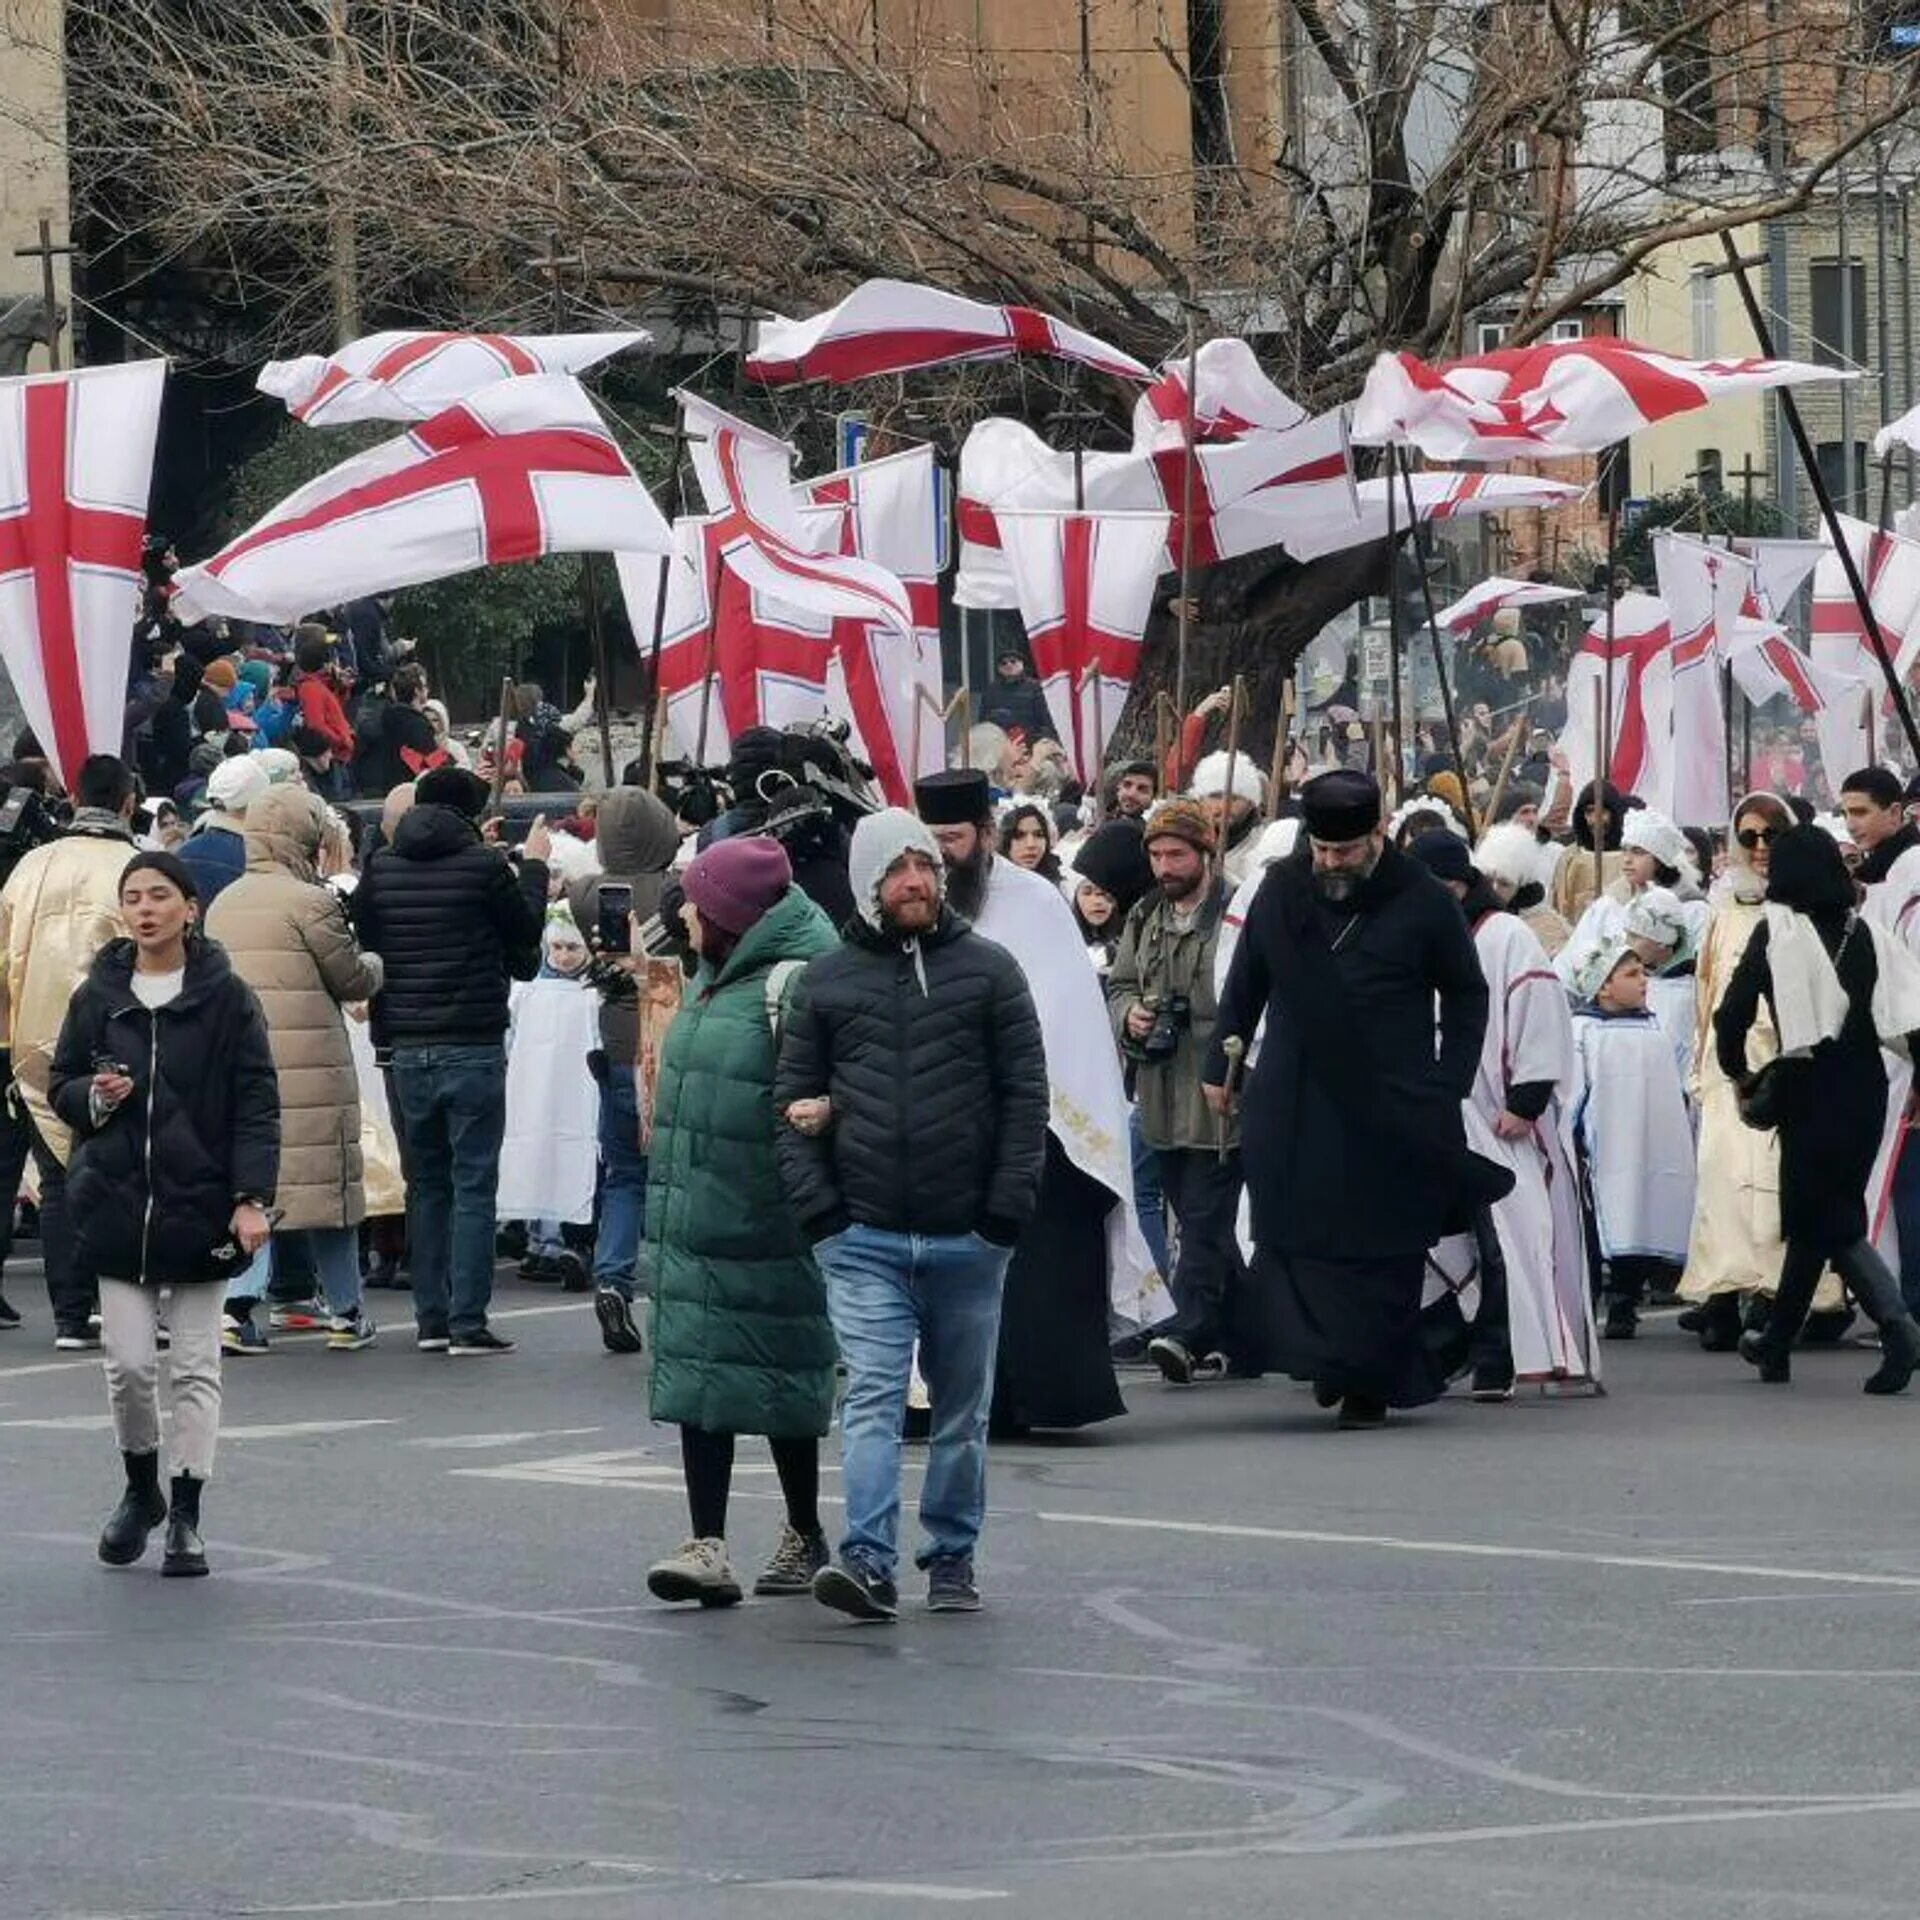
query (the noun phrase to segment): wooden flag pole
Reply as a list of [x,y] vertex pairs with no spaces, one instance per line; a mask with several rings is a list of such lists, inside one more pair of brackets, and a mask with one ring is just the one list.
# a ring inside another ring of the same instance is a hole
[[[663,557],[653,616],[646,690],[646,725],[643,732],[641,783],[650,785],[656,756],[657,716],[665,706],[660,696],[659,678],[672,566],[677,556],[671,552]],[[671,458],[665,489],[668,509],[681,506],[680,475],[686,440],[685,414],[683,408],[676,413]],[[666,516],[670,526],[676,514],[669,510]]]
[[[1589,831],[1593,833],[1593,845],[1596,899],[1605,889],[1604,865],[1605,837],[1604,824],[1609,818],[1604,798],[1604,770],[1606,762],[1606,713],[1597,705],[1595,719],[1595,773],[1591,783],[1592,801],[1590,813],[1597,807],[1602,814],[1603,828],[1596,832],[1589,821]],[[1580,797],[1577,792],[1573,796],[1573,804],[1577,812]]]
[[1225,789],[1222,799],[1219,852],[1223,860],[1227,851],[1235,796],[1233,786],[1239,752],[1239,737],[1245,692],[1243,678],[1236,673],[1230,686],[1227,729]]
[[1179,572],[1175,702],[1178,719],[1175,726],[1183,724],[1187,709],[1189,640],[1191,623],[1192,534],[1197,428],[1197,329],[1191,312],[1188,317],[1188,364],[1184,430],[1185,434]]
[[1488,812],[1489,822],[1497,821],[1501,804],[1524,731],[1527,714],[1532,702],[1532,696],[1528,696],[1520,705],[1514,721],[1512,733],[1489,801]]
[[1266,815],[1269,820],[1277,817],[1280,804],[1286,796],[1288,786],[1287,769],[1292,730],[1297,708],[1297,695],[1294,680],[1290,677],[1282,686],[1282,708],[1270,769]]
[[1397,458],[1403,482],[1410,525],[1410,540],[1421,585],[1423,605],[1452,756],[1459,781],[1469,841],[1476,840],[1478,831],[1469,788],[1467,773],[1430,582],[1420,551],[1420,525],[1412,483],[1411,466],[1404,449],[1389,449],[1390,462]]
[[488,813],[497,815],[500,811],[507,766],[507,746],[512,722],[511,718],[514,694],[514,683],[511,676],[503,676],[499,716],[500,727],[496,748],[492,787]]

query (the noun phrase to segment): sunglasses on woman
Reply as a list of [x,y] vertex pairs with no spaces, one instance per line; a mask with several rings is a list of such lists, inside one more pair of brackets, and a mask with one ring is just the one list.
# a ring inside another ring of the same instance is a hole
[[1779,829],[1770,827],[1740,829],[1736,836],[1739,845],[1744,849],[1751,851],[1763,845],[1771,845],[1778,836]]

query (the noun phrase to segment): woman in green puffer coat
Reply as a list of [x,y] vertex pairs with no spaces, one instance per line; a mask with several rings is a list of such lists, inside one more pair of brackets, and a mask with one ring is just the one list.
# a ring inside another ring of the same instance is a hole
[[793,881],[786,852],[771,838],[749,836],[717,841],[684,872],[685,916],[700,966],[663,1044],[653,1122],[646,1215],[654,1250],[655,1302],[651,1417],[679,1425],[693,1538],[648,1571],[648,1588],[659,1599],[729,1607],[742,1597],[725,1548],[725,1522],[736,1435],[767,1436],[788,1510],[780,1544],[753,1587],[756,1595],[803,1594],[829,1555],[818,1517],[818,1441],[830,1428],[836,1355],[821,1277],[786,1201],[776,1159],[772,1093],[778,1024],[802,966],[838,944],[831,923]]

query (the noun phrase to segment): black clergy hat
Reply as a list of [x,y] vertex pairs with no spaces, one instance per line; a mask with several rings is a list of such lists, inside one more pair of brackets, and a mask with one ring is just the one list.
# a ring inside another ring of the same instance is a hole
[[1308,836],[1330,844],[1358,840],[1379,828],[1383,809],[1379,787],[1369,775],[1351,769],[1334,769],[1307,780],[1299,790],[1301,809]]
[[916,809],[922,821],[929,825],[990,824],[992,817],[991,793],[985,772],[978,769],[951,769],[932,773],[917,779],[914,789]]

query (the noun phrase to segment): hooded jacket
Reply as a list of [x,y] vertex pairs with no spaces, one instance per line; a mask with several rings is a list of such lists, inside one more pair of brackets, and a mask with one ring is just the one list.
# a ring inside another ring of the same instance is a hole
[[342,899],[318,880],[317,862],[328,813],[323,803],[297,787],[271,789],[250,808],[246,832],[247,872],[223,892],[207,916],[207,930],[226,950],[233,968],[262,1001],[279,1088],[282,1153],[280,1194],[284,1228],[298,1230],[358,1225],[365,1212],[358,1085],[341,1004],[369,1001],[382,986],[382,962],[357,946]]
[[907,939],[887,927],[878,900],[880,884],[906,849],[939,855],[927,828],[902,810],[888,809],[862,820],[853,837],[849,869],[858,911],[843,930],[841,946],[809,964],[794,994],[773,1089],[776,1113],[798,1099],[829,1095],[834,1122],[824,1135],[808,1136],[782,1125],[776,1137],[785,1190],[810,1243],[823,1241],[854,1223],[921,1236],[974,1234],[1009,1248],[1037,1207],[1050,1107],[1044,1044],[1034,1004],[1017,960],[944,906],[929,932]]
[[[217,943],[195,936],[188,941],[184,986],[172,1003],[150,1010],[135,997],[131,985],[136,949],[131,939],[115,939],[100,951],[69,1009],[53,1055],[50,1088],[52,1105],[75,1136],[66,1189],[80,1267],[94,1275],[155,1286],[225,1279],[240,1264],[230,1225],[234,1206],[245,1197],[272,1204],[279,1175],[279,1099],[265,1021],[259,1004]],[[135,1090],[96,1124],[89,1101],[95,1060],[103,1054],[126,1065]],[[231,1248],[223,1264],[215,1248]]]
[[392,845],[372,854],[350,904],[351,921],[362,946],[384,962],[384,985],[373,1003],[373,1037],[379,1046],[499,1045],[508,1027],[508,981],[532,979],[539,969],[547,890],[545,862],[523,858],[516,870],[503,853],[485,843],[473,821],[451,807],[415,805],[398,823]]
[[[595,820],[595,845],[603,870],[572,883],[567,892],[568,906],[590,950],[598,927],[599,888],[604,884],[625,884],[632,889],[632,912],[642,924],[656,913],[680,839],[679,825],[666,805],[645,788],[622,786],[604,793]],[[611,1062],[631,1066],[639,1054],[638,1004],[633,998],[603,999],[600,1012],[601,1043]]]

